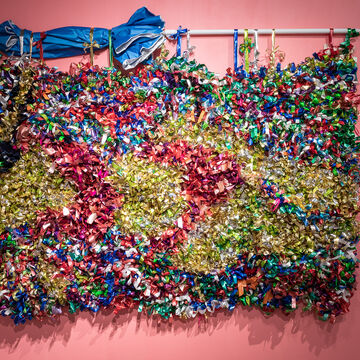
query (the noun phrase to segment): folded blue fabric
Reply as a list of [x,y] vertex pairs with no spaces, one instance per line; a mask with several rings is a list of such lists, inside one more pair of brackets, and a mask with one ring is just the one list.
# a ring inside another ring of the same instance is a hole
[[[90,38],[91,28],[74,26],[59,28],[43,32],[32,32],[26,29],[22,30],[10,20],[0,23],[0,51],[8,55],[20,56],[24,54],[29,54],[30,50],[31,33],[33,38],[32,58],[40,58],[40,40],[42,46],[44,59],[50,59],[75,56],[90,52]],[[149,59],[154,51],[166,40],[162,32],[164,27],[164,23],[159,16],[156,16],[144,7],[137,10],[131,17],[127,23],[116,27],[111,30],[113,56],[122,64],[125,69],[133,68],[138,64]],[[94,50],[103,49],[109,47],[109,30],[104,28],[93,28],[93,44]]]
[[148,11],[146,7],[142,7],[135,12],[126,24],[124,24],[112,29],[112,40],[114,53],[114,57],[121,63],[125,69],[132,68],[138,64],[150,58],[150,56],[165,40],[165,36],[162,34],[164,26],[164,22],[160,17],[155,15]]
[[[84,54],[84,48],[88,53],[90,44],[90,32],[91,28],[87,27],[74,27],[64,27],[51,30],[44,32],[46,36],[42,41],[42,45],[45,59],[50,59],[64,57],[69,57]],[[23,30],[23,51],[21,54],[21,29],[10,20],[0,24],[0,50],[8,55],[20,56],[24,53],[30,53],[30,43],[31,31],[27,30]],[[100,28],[93,28],[93,44],[97,46],[93,49],[103,49],[107,47],[109,43],[108,34],[108,29]],[[39,41],[42,33],[34,32],[33,37],[32,57],[36,58],[40,58],[40,47],[34,44]]]

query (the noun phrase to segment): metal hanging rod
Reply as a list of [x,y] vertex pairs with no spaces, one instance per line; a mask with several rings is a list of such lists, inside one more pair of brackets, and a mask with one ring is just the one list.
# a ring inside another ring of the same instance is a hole
[[[312,29],[275,29],[276,35],[282,35],[303,34],[308,35],[323,34],[330,34],[330,28],[314,28]],[[190,35],[233,35],[235,30],[231,29],[197,30],[193,30],[189,29]],[[271,35],[273,30],[274,29],[258,29],[258,35]],[[333,29],[333,34],[346,34],[348,30],[339,28],[337,29]],[[177,30],[165,30],[165,35],[172,35],[177,33]],[[244,29],[238,29],[238,34],[244,34]],[[248,29],[248,34],[254,34],[254,29]],[[360,31],[360,28],[355,30]],[[181,35],[187,35],[186,34]]]

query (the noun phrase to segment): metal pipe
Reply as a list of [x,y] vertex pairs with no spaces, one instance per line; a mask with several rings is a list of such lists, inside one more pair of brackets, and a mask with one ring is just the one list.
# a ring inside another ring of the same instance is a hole
[[[275,29],[276,35],[295,35],[299,34],[306,35],[315,35],[330,34],[330,28],[323,28],[319,29],[312,28],[314,29]],[[200,35],[198,36],[205,35],[203,36],[210,35],[234,35],[234,29],[225,29],[193,30],[189,29],[190,35]],[[274,29],[258,29],[258,35],[271,35],[273,30]],[[334,29],[333,32],[335,34],[346,34],[348,29],[344,29],[338,28],[340,29]],[[167,35],[172,35],[177,33],[177,30],[166,30],[163,32]],[[238,29],[238,34],[244,34],[244,29]],[[248,34],[254,34],[254,29],[248,29]],[[355,29],[359,32],[360,32],[360,29]]]

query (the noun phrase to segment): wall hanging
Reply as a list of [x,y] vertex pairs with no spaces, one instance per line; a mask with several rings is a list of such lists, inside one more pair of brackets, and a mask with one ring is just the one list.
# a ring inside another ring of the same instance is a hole
[[[0,313],[19,323],[32,319],[58,315],[65,311],[112,309],[115,313],[125,308],[133,308],[166,318],[174,317],[189,318],[225,308],[231,310],[237,305],[257,307],[268,315],[278,308],[287,314],[299,307],[315,312],[321,319],[334,321],[336,316],[348,311],[355,284],[359,174],[359,140],[354,131],[357,119],[356,68],[351,41],[359,33],[350,29],[340,46],[329,45],[297,65],[280,66],[274,31],[268,66],[260,66],[256,30],[254,40],[246,30],[240,51],[244,64],[222,78],[217,77],[202,65],[181,56],[166,59],[163,54],[150,64],[137,67],[131,75],[124,75],[115,68],[101,68],[87,64],[73,65],[69,73],[60,72],[28,57],[31,33],[8,22],[2,27],[1,46],[22,58],[10,56],[0,64]],[[109,45],[108,29],[67,28],[33,35],[32,57],[52,57],[77,54],[97,43],[99,48]],[[113,52],[132,66],[134,57],[127,52],[132,47],[141,60],[143,41],[156,48],[164,39],[160,17],[150,16],[146,25],[160,30],[145,38],[130,22],[111,31]],[[71,43],[66,43],[65,34],[73,34]],[[179,39],[183,32],[180,28],[174,38]],[[188,38],[187,52],[193,51]]]

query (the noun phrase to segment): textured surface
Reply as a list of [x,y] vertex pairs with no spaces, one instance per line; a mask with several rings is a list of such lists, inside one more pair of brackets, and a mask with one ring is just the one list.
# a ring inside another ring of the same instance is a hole
[[[105,324],[110,322],[109,317],[99,318],[100,326],[92,325],[83,318],[74,323],[63,318],[58,326],[33,324],[22,329],[10,330],[11,322],[4,321],[2,331],[4,358],[20,358],[25,355],[40,358],[63,356],[73,357],[83,347],[89,349],[86,356],[90,359],[105,353],[108,357],[117,356],[120,344],[124,358],[166,358],[171,352],[175,358],[207,356],[212,359],[225,353],[230,358],[240,358],[245,354],[256,357],[287,358],[290,353],[296,358],[336,358],[340,356],[352,356],[357,351],[355,338],[358,327],[358,295],[354,295],[352,307],[352,314],[325,331],[310,315],[302,319],[298,313],[293,320],[289,321],[273,317],[270,321],[264,319],[260,313],[252,311],[250,318],[241,309],[235,313],[232,320],[220,317],[214,319],[214,325],[200,331],[195,321],[189,333],[189,323],[182,326],[176,325],[176,330],[147,326],[143,321],[136,332],[135,314],[130,321],[125,314],[114,327]],[[174,3],[145,2],[153,11],[163,14],[169,28],[176,28],[180,23],[194,28],[216,27],[220,28],[237,27],[290,27],[337,27],[358,26],[356,2],[350,1],[340,3],[333,1],[306,2],[294,4],[291,12],[286,13],[283,1],[268,3],[258,2],[242,7],[240,11],[231,11],[233,3],[205,6],[200,2],[195,4],[191,2],[192,11],[187,11],[186,2],[174,12]],[[9,3],[3,13],[4,19],[11,18],[19,23],[37,30],[76,23],[82,25],[92,24],[107,26],[117,24],[121,15],[124,20],[138,7],[145,3],[135,1],[128,13],[121,11],[108,11],[115,6],[110,2],[103,4],[104,14],[87,12],[80,4],[71,3],[71,12],[65,4],[52,13],[53,4],[40,5],[24,3],[19,12],[19,3]],[[208,38],[191,41],[197,46],[196,54],[199,60],[208,64],[210,68],[220,72],[224,72],[224,61],[232,65],[232,39],[220,37],[211,39],[212,43],[210,50]],[[324,37],[285,37],[278,39],[282,49],[286,51],[286,61],[300,60],[322,46],[324,42]],[[106,54],[98,56],[98,63],[107,64]],[[28,16],[29,6],[37,8],[36,15]],[[268,39],[262,38],[261,44],[264,49]],[[208,55],[213,48],[216,56]],[[194,13],[204,14],[194,18]],[[225,344],[222,348],[218,346],[218,342]],[[67,70],[65,62],[60,66]],[[167,343],[169,347],[160,351]],[[143,343],[143,347],[138,346],[139,342]],[[224,54],[224,58],[217,54]]]
[[82,65],[73,66],[70,75],[36,64],[7,61],[2,64],[2,127],[6,130],[14,119],[18,121],[3,142],[14,148],[13,166],[8,165],[8,149],[1,157],[3,231],[0,237],[2,278],[1,287],[1,315],[12,317],[16,323],[44,316],[55,316],[64,311],[90,310],[96,312],[105,307],[117,312],[123,308],[137,308],[167,319],[175,316],[190,318],[223,308],[231,310],[238,304],[259,307],[267,314],[279,309],[287,313],[303,305],[324,320],[335,321],[336,316],[348,311],[355,281],[357,230],[357,185],[360,180],[358,157],[360,150],[355,132],[357,118],[356,71],[351,42],[358,34],[350,29],[344,42],[317,52],[298,65],[292,64],[283,69],[274,63],[247,74],[244,70],[218,78],[203,65],[180,58],[160,59],[152,65],[141,67],[127,77],[119,72]]

